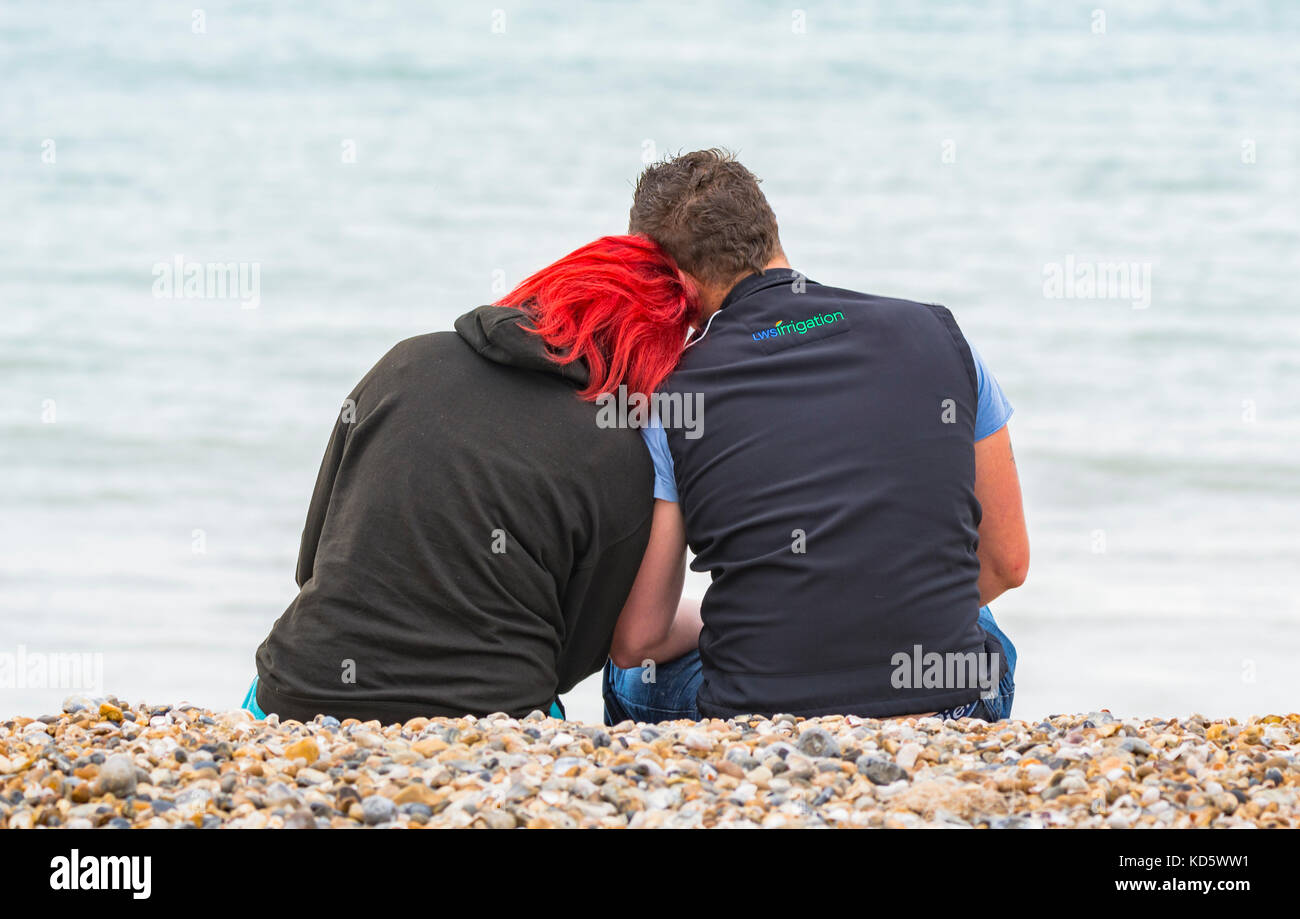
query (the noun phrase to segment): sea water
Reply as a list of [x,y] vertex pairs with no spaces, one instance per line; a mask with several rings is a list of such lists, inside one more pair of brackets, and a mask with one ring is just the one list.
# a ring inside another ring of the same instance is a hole
[[[253,673],[253,651],[294,595],[293,568],[308,499],[336,411],[355,381],[397,340],[449,325],[558,255],[600,234],[624,231],[633,181],[646,162],[675,150],[727,145],[764,180],[791,264],[819,282],[948,305],[1017,408],[1011,425],[1034,552],[1028,583],[992,606],[1019,649],[1018,716],[1104,707],[1125,715],[1241,715],[1300,708],[1300,470],[1300,187],[1300,5],[1272,2],[874,4],[493,3],[13,3],[0,11],[0,656],[93,655],[106,688],[128,699],[237,706]],[[10,683],[0,691],[0,714],[50,712],[70,689]],[[599,718],[599,686],[590,680],[567,698],[571,716]],[[234,267],[187,289],[188,265]]]

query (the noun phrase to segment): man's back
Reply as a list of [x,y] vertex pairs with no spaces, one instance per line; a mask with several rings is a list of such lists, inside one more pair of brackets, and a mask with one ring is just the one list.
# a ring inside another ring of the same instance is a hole
[[937,710],[973,701],[981,691],[975,683],[931,685],[908,677],[900,687],[898,655],[969,655],[986,651],[986,633],[980,628],[977,549],[980,509],[974,495],[974,431],[978,384],[971,351],[946,308],[824,287],[780,267],[745,279],[732,290],[701,341],[687,351],[666,391],[702,395],[703,434],[666,429],[688,541],[697,558],[692,566],[714,576],[702,606],[700,713],[708,716],[759,713],[892,715]]

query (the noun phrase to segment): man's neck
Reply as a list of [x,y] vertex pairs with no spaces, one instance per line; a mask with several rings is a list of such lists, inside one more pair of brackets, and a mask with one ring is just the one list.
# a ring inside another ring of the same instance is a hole
[[[702,285],[700,289],[700,316],[699,321],[702,327],[720,308],[732,289],[739,283],[752,275],[751,273],[744,273],[737,275],[728,285]],[[787,268],[791,267],[783,253],[779,253],[764,265],[764,271],[776,268]]]

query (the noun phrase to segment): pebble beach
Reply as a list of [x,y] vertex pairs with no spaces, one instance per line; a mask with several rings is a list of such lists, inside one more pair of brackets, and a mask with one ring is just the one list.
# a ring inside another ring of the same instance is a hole
[[414,719],[398,726],[318,716],[313,722],[255,720],[245,711],[216,712],[188,705],[129,705],[113,698],[69,698],[59,714],[0,721],[0,828],[338,828],[971,827],[975,828],[1300,827],[1300,713],[1214,721],[1197,715],[1167,721],[1118,718],[1106,711],[991,724],[976,720],[760,717],[604,727],[533,715]]

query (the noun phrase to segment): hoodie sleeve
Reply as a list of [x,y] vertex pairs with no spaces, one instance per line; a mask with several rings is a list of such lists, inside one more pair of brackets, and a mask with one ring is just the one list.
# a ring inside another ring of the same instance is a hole
[[592,562],[576,570],[570,582],[565,601],[566,636],[557,665],[557,693],[567,693],[578,683],[603,667],[607,658],[614,629],[637,573],[648,542],[653,514],[646,515],[634,531],[603,548]]

